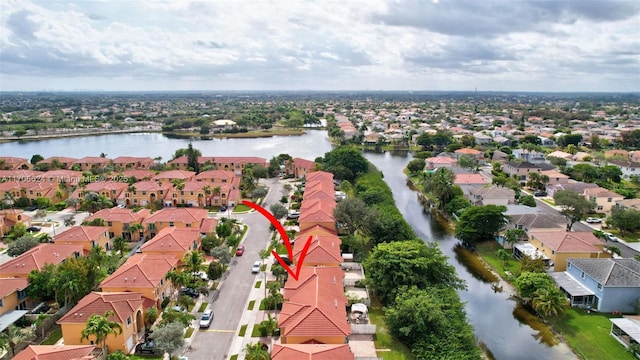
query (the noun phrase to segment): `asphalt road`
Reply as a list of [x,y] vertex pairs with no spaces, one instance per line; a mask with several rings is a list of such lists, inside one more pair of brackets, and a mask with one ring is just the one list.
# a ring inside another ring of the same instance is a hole
[[[270,238],[269,222],[259,213],[254,212],[246,214],[233,215],[249,226],[243,244],[246,250],[242,257],[234,257],[230,263],[226,278],[224,279],[216,301],[212,303],[213,291],[208,297],[209,307],[214,311],[214,321],[209,329],[197,332],[190,346],[183,354],[191,360],[212,359],[218,360],[227,358],[233,354],[228,354],[238,329],[241,316],[246,310],[247,303],[256,275],[262,278],[263,274],[251,274],[251,265],[260,258],[258,252],[268,246]],[[278,202],[282,195],[283,183],[276,180],[261,180],[271,188],[263,203],[268,205]],[[198,321],[202,313],[196,313]]]

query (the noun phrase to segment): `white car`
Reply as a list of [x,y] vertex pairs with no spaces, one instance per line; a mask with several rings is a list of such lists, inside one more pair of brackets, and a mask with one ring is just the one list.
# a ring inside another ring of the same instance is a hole
[[251,271],[253,274],[256,274],[260,272],[261,270],[261,263],[260,261],[256,261],[252,266]]
[[602,222],[602,220],[601,218],[593,217],[588,217],[586,220],[587,223],[598,223]]
[[605,234],[609,241],[616,242],[620,241],[619,240],[619,238],[612,234],[608,233]]
[[200,328],[209,328],[213,320],[214,315],[213,314],[212,310],[206,310],[203,314],[200,320],[199,325]]

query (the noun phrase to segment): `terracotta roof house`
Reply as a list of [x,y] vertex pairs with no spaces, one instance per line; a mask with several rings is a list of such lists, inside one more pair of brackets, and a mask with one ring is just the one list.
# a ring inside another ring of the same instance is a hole
[[554,151],[548,154],[547,153],[547,158],[552,157],[554,157],[567,160],[573,160],[573,156],[572,154],[561,151]]
[[470,173],[466,174],[462,173],[455,174],[454,185],[485,185],[491,182],[481,174],[477,173]]
[[16,157],[12,157],[2,156],[0,159],[0,169],[4,170],[17,169],[30,169],[31,165],[28,160],[28,159]]
[[14,356],[12,360],[92,360],[97,358],[93,354],[96,345],[62,345],[30,345],[26,348]]
[[271,354],[271,359],[274,360],[354,360],[354,355],[351,351],[348,344],[274,344]]
[[122,177],[126,179],[136,178],[134,179],[138,181],[147,180],[148,180],[152,179],[156,174],[154,171],[137,169],[131,169],[129,170],[125,170],[121,172]]
[[[268,162],[265,158],[255,157],[209,157],[203,156],[198,158],[198,164],[201,166],[213,165],[217,170],[227,170],[232,171],[237,175],[242,175],[242,172],[248,164],[265,166],[266,167],[268,166]],[[182,156],[167,163],[177,169],[186,170],[188,161],[186,156]]]
[[[333,282],[333,278],[327,279],[315,276],[309,286],[304,286],[298,291],[291,295],[290,301],[285,302],[279,315],[279,326],[281,330],[281,344],[301,344],[310,343],[333,344],[344,344],[352,329],[347,322],[346,306],[347,302],[340,279],[336,278],[336,283]],[[312,270],[317,268],[307,268]]]
[[456,150],[454,152],[458,158],[461,156],[471,156],[475,157],[479,159],[483,156],[483,152],[479,150],[468,148],[464,148]]
[[317,224],[310,227],[304,229],[299,232],[297,236],[301,237],[305,236],[308,238],[309,235],[330,236],[336,235],[336,231],[334,229],[328,228],[318,224]]
[[174,255],[161,254],[137,253],[132,256],[112,274],[100,283],[100,287],[103,292],[136,292],[140,293],[145,297],[154,301],[159,310],[163,299],[170,297],[174,289],[170,281],[166,279],[167,273],[172,270],[176,270],[180,260]]
[[335,218],[333,214],[333,209],[336,206],[330,207],[329,204],[323,205],[319,205],[319,204],[308,210],[301,211],[298,221],[299,227],[301,231],[313,226],[318,225],[331,229],[335,231]]
[[53,156],[55,157],[50,157],[42,160],[37,163],[36,165],[47,164],[49,169],[50,168],[55,168],[56,163],[61,169],[69,169],[74,163],[78,161],[78,159],[69,157],[65,157]]
[[126,190],[129,185],[125,182],[105,181],[97,181],[88,183],[84,189],[79,187],[75,190],[71,196],[76,198],[83,199],[85,195],[91,192],[94,192],[104,196],[110,199],[115,203],[117,199],[121,197],[122,193]]
[[140,249],[142,253],[157,254],[168,254],[176,256],[178,259],[182,259],[185,253],[196,250],[200,247],[202,238],[199,228],[189,228],[167,227],[162,229],[152,238],[143,245]]
[[191,180],[195,177],[196,173],[192,171],[180,170],[170,170],[161,172],[154,177],[153,180],[159,180],[163,181],[170,182],[174,180],[180,180],[187,181]]
[[491,204],[496,205],[503,205],[514,204],[516,203],[515,196],[515,191],[511,189],[502,187],[493,186],[489,187],[480,187],[469,190],[469,199],[472,204],[479,205],[487,205]]
[[91,221],[95,219],[100,219],[104,220],[108,228],[110,238],[117,237],[122,237],[128,240],[139,240],[143,232],[136,234],[132,234],[129,230],[130,227],[135,224],[142,224],[142,220],[150,215],[151,213],[149,209],[141,209],[136,212],[134,212],[130,209],[114,207],[116,208],[108,208],[100,210],[85,219],[87,221]]
[[107,251],[111,249],[111,246],[109,234],[109,228],[106,226],[86,226],[83,225],[79,226],[74,226],[55,236],[53,240],[56,245],[61,244],[81,244],[86,251],[90,251],[94,247],[101,247]]
[[300,158],[294,158],[286,163],[285,168],[285,174],[297,178],[301,178],[306,177],[309,173],[314,172],[315,168],[316,162]]
[[610,254],[604,251],[604,242],[595,236],[590,232],[544,231],[529,231],[530,243],[553,262],[553,271],[566,271],[566,259],[571,258],[610,258]]
[[295,301],[305,303],[315,302],[313,295],[317,294],[315,288],[322,288],[324,292],[320,296],[334,297],[340,300],[344,295],[343,280],[345,276],[344,271],[338,266],[330,266],[308,267],[306,266],[301,269],[298,280],[293,279],[292,277],[288,278],[283,290],[284,299],[288,301]]
[[598,311],[607,312],[622,312],[633,313],[635,309],[634,305],[640,297],[640,262],[634,259],[603,259],[571,258],[567,261],[567,271],[551,274],[559,286],[570,298],[572,306],[579,305],[584,306],[589,305]]
[[147,230],[147,233],[152,237],[161,230],[168,227],[174,227],[199,229],[204,219],[208,219],[208,212],[206,209],[192,208],[166,208],[155,212],[143,220],[143,224]]
[[42,182],[27,183],[21,183],[25,191],[22,193],[22,197],[29,199],[31,204],[36,204],[37,198],[48,198],[51,203],[56,203],[64,199],[64,194],[58,193],[58,185],[54,183]]
[[593,188],[588,188],[584,190],[584,197],[588,200],[595,202],[596,206],[596,211],[601,212],[610,212],[612,208],[616,203],[616,202],[624,199],[624,196],[606,189],[599,187]]
[[316,171],[314,172],[309,174],[306,178],[307,182],[310,183],[317,181],[328,182],[333,182],[334,177],[332,173],[324,171]]
[[451,168],[456,166],[457,162],[457,159],[452,158],[445,156],[438,156],[425,159],[426,167],[427,170],[434,170],[441,167]]
[[240,180],[240,177],[236,176],[233,171],[219,170],[209,170],[200,173],[195,176],[195,180],[200,181],[207,181],[213,183],[233,183],[235,179]]
[[115,167],[116,171],[121,171],[131,169],[148,169],[154,162],[153,158],[147,157],[139,157],[121,156],[112,160]]
[[[2,218],[2,222],[1,226],[0,233],[4,234],[10,232],[14,226],[18,223],[22,223],[29,227],[31,218],[29,215],[24,214],[24,211],[20,209],[4,209],[0,211],[0,217]],[[1,187],[3,183],[0,183]]]
[[302,251],[309,237],[312,236],[312,240],[304,261],[304,266],[338,266],[343,261],[340,249],[341,241],[339,237],[335,235],[326,236],[310,235],[296,236],[293,249],[293,259],[299,259],[299,255]]
[[29,284],[29,280],[24,277],[13,277],[11,278],[0,278],[0,305],[0,318],[1,320],[4,314],[15,309],[22,310],[27,310],[27,303],[26,305],[27,295],[25,290]]
[[87,156],[77,160],[70,165],[73,170],[85,171],[89,171],[93,169],[97,169],[102,168],[108,165],[112,161],[106,158],[100,157],[95,157]]
[[138,342],[144,335],[145,328],[143,314],[146,309],[156,304],[149,300],[145,300],[141,293],[129,292],[92,292],[80,300],[69,312],[56,322],[61,325],[65,345],[81,345],[93,342],[95,338],[91,337],[83,342],[81,334],[90,316],[96,314],[104,315],[108,310],[114,313],[108,320],[118,323],[122,328],[122,333],[118,335],[109,335],[106,339],[106,344],[110,353],[120,350],[126,353],[130,353]]
[[169,189],[171,189],[173,185],[167,181],[150,181],[139,181],[127,187],[127,189],[122,193],[118,199],[118,203],[127,206],[145,206],[164,199]]
[[43,243],[8,261],[0,265],[0,277],[17,277],[28,278],[29,273],[33,270],[41,270],[47,264],[51,264],[56,265],[71,257],[78,257],[87,253],[81,244],[74,244],[64,245],[47,243]]

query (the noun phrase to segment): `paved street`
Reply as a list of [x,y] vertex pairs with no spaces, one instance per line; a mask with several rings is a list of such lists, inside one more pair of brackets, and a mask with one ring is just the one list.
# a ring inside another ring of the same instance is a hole
[[[189,347],[183,352],[190,360],[211,359],[225,359],[233,354],[228,353],[229,349],[237,335],[242,314],[247,311],[248,296],[253,288],[256,277],[260,277],[264,281],[263,274],[251,274],[251,266],[255,261],[260,260],[258,252],[267,247],[270,239],[269,222],[257,212],[247,214],[233,215],[249,226],[246,236],[242,244],[247,248],[242,257],[234,257],[229,267],[228,276],[223,280],[219,295],[216,301],[212,303],[213,293],[209,295],[207,301],[214,313],[214,320],[210,329],[203,331],[198,331]],[[277,203],[282,195],[282,183],[276,180],[261,180],[271,188],[264,202],[268,208],[269,204]],[[257,310],[259,304],[257,303],[253,309]],[[201,314],[197,313],[198,321]]]

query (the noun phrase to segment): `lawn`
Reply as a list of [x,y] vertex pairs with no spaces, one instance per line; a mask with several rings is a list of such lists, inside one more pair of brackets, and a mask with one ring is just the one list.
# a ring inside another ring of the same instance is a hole
[[194,328],[192,327],[188,327],[184,335],[184,338],[190,338],[194,331]]
[[255,300],[251,300],[248,305],[248,310],[251,310],[249,311],[253,310],[255,304]]
[[255,288],[260,288],[261,286],[262,281],[257,281],[254,287]]
[[543,198],[541,199],[539,199],[550,205],[555,206],[555,201],[551,199]]
[[61,327],[58,327],[52,331],[48,338],[44,340],[41,344],[42,345],[54,345],[58,340],[62,338],[62,334]]
[[410,349],[403,344],[388,333],[383,317],[383,311],[381,305],[378,303],[372,303],[372,305],[369,309],[369,316],[371,323],[377,325],[377,330],[375,344],[376,349],[387,349],[390,351],[378,351],[376,354],[384,360],[410,360],[415,358],[411,353]]
[[242,213],[247,212],[252,209],[248,206],[243,204],[237,204],[234,208],[232,212],[235,213]]
[[208,306],[208,302],[202,302],[198,310],[198,312],[204,312],[207,306]]
[[237,360],[238,358],[238,354],[235,354],[231,356],[230,359],[231,360]]
[[627,242],[639,242],[640,240],[640,233],[635,233],[625,232],[625,236],[620,236],[620,234],[619,230],[607,229],[607,232],[609,232],[614,235],[622,239]]
[[633,356],[616,340],[610,335],[611,323],[608,319],[612,317],[619,317],[604,313],[586,313],[586,311],[580,309],[570,308],[564,315],[557,318],[549,318],[555,329],[561,333],[574,351],[580,357],[586,360],[598,360],[613,359],[620,360],[627,359],[632,360]]
[[247,324],[243,324],[245,325],[242,325],[239,331],[239,332],[238,336],[240,337],[244,337],[246,333],[246,330],[248,325]]
[[[506,271],[507,271],[514,275],[519,273],[520,269],[520,262],[511,257],[504,263],[496,254],[496,251],[503,247],[495,241],[490,241],[478,244],[476,248],[478,252],[486,262],[490,264],[493,269],[498,272],[503,279],[510,280],[511,277],[507,276]],[[510,249],[506,250],[511,253]]]

